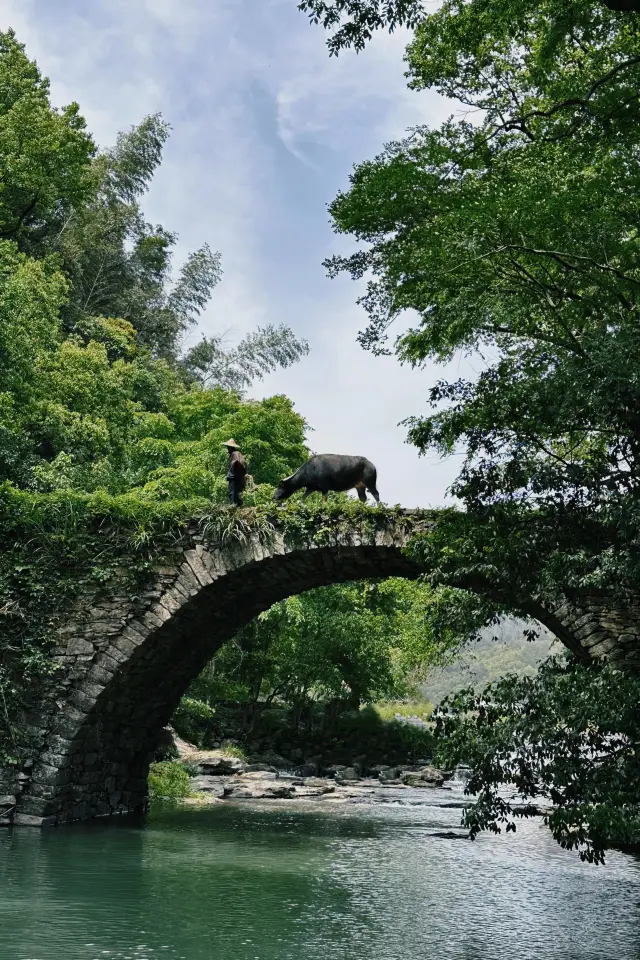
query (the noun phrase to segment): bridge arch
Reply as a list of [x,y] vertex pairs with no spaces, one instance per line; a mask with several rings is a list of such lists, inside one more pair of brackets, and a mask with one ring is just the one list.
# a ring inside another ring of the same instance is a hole
[[407,515],[397,522],[384,522],[369,530],[327,530],[300,543],[278,532],[267,538],[251,535],[243,542],[232,541],[223,546],[208,544],[196,525],[172,565],[158,566],[155,576],[139,597],[130,598],[113,590],[103,597],[82,598],[75,616],[58,631],[62,642],[54,656],[64,673],[56,683],[55,699],[45,706],[37,721],[41,728],[43,748],[35,760],[17,803],[17,821],[50,824],[139,809],[145,800],[148,769],[161,735],[184,691],[224,642],[261,612],[287,597],[320,586],[366,578],[419,577],[421,568],[402,551],[422,523],[418,516]]
[[[363,510],[363,523],[332,524],[295,536],[274,528],[261,536],[246,529],[243,541],[209,539],[201,522],[193,521],[168,562],[165,556],[139,594],[132,597],[116,580],[99,595],[81,596],[70,619],[58,629],[59,644],[51,653],[59,669],[49,697],[28,721],[35,732],[33,754],[17,777],[16,822],[45,825],[139,809],[146,799],[148,766],[156,751],[161,733],[185,690],[220,646],[242,626],[281,599],[316,587],[368,578],[406,577],[414,580],[424,571],[403,551],[412,536],[433,524],[432,514],[406,511],[392,514]],[[532,603],[526,612],[538,618],[578,655],[638,659],[638,610],[612,614],[608,604],[596,600],[579,605],[566,603],[553,612]]]

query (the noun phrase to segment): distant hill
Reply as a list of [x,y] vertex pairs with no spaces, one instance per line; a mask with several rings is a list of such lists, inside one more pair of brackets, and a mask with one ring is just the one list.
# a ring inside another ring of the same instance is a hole
[[522,621],[511,619],[503,621],[499,626],[483,630],[479,639],[467,647],[456,661],[450,665],[436,670],[420,687],[421,695],[436,705],[446,696],[470,685],[477,690],[507,674],[532,675],[537,671],[538,664],[547,657],[553,646],[554,650],[560,647],[552,634],[543,627],[539,626],[539,638],[529,642],[523,633],[527,625]]

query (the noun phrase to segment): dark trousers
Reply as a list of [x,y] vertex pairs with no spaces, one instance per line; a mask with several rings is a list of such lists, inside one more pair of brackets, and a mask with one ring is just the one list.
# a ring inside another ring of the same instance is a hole
[[243,487],[236,479],[227,479],[228,487],[228,499],[230,504],[238,506],[242,506],[241,494]]

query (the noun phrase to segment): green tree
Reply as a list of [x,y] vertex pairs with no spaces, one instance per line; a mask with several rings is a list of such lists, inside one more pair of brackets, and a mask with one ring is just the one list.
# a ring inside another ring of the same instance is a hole
[[72,282],[71,295],[65,314],[66,325],[69,330],[90,335],[93,331],[92,320],[95,316],[121,317],[134,325],[139,343],[148,347],[153,355],[176,359],[182,335],[194,323],[221,277],[220,253],[213,253],[206,244],[189,256],[173,284],[171,270],[172,248],[177,239],[175,234],[146,222],[139,203],[162,159],[162,149],[169,135],[169,126],[160,115],[152,115],[126,133],[120,134],[115,147],[99,154],[93,162],[90,173],[94,192],[89,200],[71,210],[62,229],[52,241],[52,246],[61,256]]
[[540,799],[554,805],[547,818],[553,836],[563,848],[577,850],[584,861],[603,863],[605,851],[612,846],[637,844],[640,836],[640,763],[638,754],[640,682],[636,676],[607,665],[577,663],[563,656],[548,659],[534,677],[507,676],[476,695],[471,688],[447,699],[436,712],[440,761],[446,764],[469,763],[473,771],[466,790],[475,795],[473,804],[465,811],[464,820],[474,838],[480,830],[515,831],[517,818],[535,815]]
[[[375,31],[386,27],[390,33],[399,27],[414,29],[429,19],[424,0],[300,0],[298,10],[306,13],[313,24],[320,24],[326,29],[337,28],[327,42],[331,55],[337,56],[341,50],[353,47],[357,51],[363,50]],[[479,39],[484,29],[497,21],[517,25],[525,18],[536,15],[543,9],[550,35],[559,34],[589,17],[594,9],[598,12],[601,5],[611,11],[640,11],[638,0],[602,0],[602,4],[595,4],[590,0],[569,0],[561,5],[557,3],[538,3],[531,0],[458,0],[441,5],[448,11],[456,10]]]
[[24,249],[37,248],[44,234],[58,228],[68,210],[87,196],[91,186],[87,174],[90,159],[95,151],[94,143],[85,130],[85,124],[75,103],[58,111],[50,105],[48,80],[42,77],[35,63],[29,60],[13,31],[0,32],[0,237],[13,239]]
[[[192,690],[192,695],[213,705],[219,699],[235,699],[249,703],[258,711],[274,701],[290,705],[297,719],[311,703],[329,704],[335,713],[384,699],[400,699],[416,691],[416,685],[429,669],[452,658],[461,641],[459,631],[443,628],[442,607],[452,607],[451,591],[437,590],[399,578],[380,582],[359,582],[315,589],[276,604],[237,634],[216,656]],[[467,610],[467,627],[477,622]]]
[[118,136],[115,147],[97,154],[89,170],[94,192],[88,200],[72,209],[59,232],[51,239],[51,248],[60,254],[72,282],[69,301],[64,313],[66,329],[87,338],[96,335],[95,317],[120,317],[135,327],[138,344],[147,347],[153,357],[162,357],[174,363],[187,379],[208,387],[218,386],[241,391],[277,367],[287,367],[308,352],[308,345],[284,325],[256,329],[235,347],[226,346],[222,336],[204,338],[181,357],[182,340],[186,332],[193,327],[222,277],[221,256],[206,244],[190,254],[174,279],[172,257],[177,236],[160,225],[148,224],[139,205],[162,159],[162,151],[171,130],[158,113]]

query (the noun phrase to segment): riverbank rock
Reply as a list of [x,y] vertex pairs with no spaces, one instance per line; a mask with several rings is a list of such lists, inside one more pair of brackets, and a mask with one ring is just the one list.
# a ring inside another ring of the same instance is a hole
[[[182,760],[192,768],[193,775],[190,779],[191,802],[204,804],[220,802],[224,800],[314,800],[328,803],[421,802],[405,792],[411,788],[441,788],[448,775],[428,764],[408,766],[377,765],[367,768],[363,757],[354,758],[352,764],[336,764],[324,768],[322,777],[317,775],[322,766],[320,757],[312,757],[292,770],[292,764],[272,751],[255,758],[255,762],[248,762],[222,749],[204,750],[186,749],[185,741],[180,741],[180,748],[184,755]],[[0,803],[0,817],[4,816]]]
[[227,776],[244,772],[249,765],[243,760],[235,756],[228,754],[221,750],[213,750],[209,751],[196,751],[185,756],[182,761],[196,768],[198,774],[208,776]]
[[361,779],[360,775],[354,766],[337,766],[335,773],[335,778],[336,782],[355,782]]
[[224,795],[225,780],[221,777],[209,776],[203,775],[191,778],[189,783],[191,791],[197,793],[204,793],[209,796],[221,799]]
[[442,773],[434,767],[430,766],[425,766],[417,770],[408,770],[404,772],[401,779],[405,785],[419,788],[424,787],[441,787],[445,779]]
[[246,763],[238,758],[223,755],[204,758],[198,761],[198,769],[201,774],[209,776],[220,776],[243,773],[246,768]]
[[292,799],[295,794],[295,785],[285,782],[257,780],[252,782],[242,778],[232,781],[227,781],[224,787],[224,796],[236,799]]

